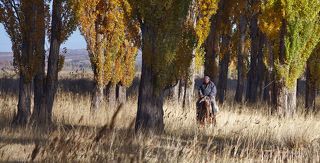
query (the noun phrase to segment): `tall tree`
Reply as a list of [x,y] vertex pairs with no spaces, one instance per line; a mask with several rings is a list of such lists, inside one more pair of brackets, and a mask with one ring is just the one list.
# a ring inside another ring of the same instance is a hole
[[14,58],[14,65],[20,76],[19,87],[19,93],[18,110],[16,115],[14,118],[13,123],[19,125],[26,125],[30,119],[31,109],[32,82],[36,73],[37,73],[38,65],[42,64],[40,57],[43,53],[40,43],[43,38],[43,33],[41,33],[43,26],[43,18],[40,14],[42,13],[44,5],[44,1],[42,0],[27,1],[25,0],[18,1],[12,0],[1,0],[0,3],[0,18],[1,22],[4,26],[12,42],[12,47]]
[[318,43],[317,47],[314,49],[310,57],[307,62],[306,79],[306,89],[305,102],[305,106],[307,109],[307,111],[314,111],[312,112],[320,111],[316,109],[316,101],[317,91],[320,87],[320,43]]
[[[36,17],[37,25],[34,29],[38,36],[38,38],[35,42],[35,51],[37,56],[38,62],[36,69],[35,75],[33,80],[34,98],[34,107],[32,115],[43,107],[40,105],[42,104],[42,100],[44,96],[44,88],[45,68],[45,47],[46,21],[45,23],[46,15],[46,8],[44,0],[41,0],[37,5],[36,13],[37,13]],[[33,119],[33,116],[31,116],[31,119]]]
[[219,57],[220,51],[220,46],[221,30],[221,26],[220,24],[222,23],[223,19],[224,8],[223,7],[225,3],[225,0],[219,0],[218,5],[217,13],[211,17],[211,28],[208,36],[206,41],[205,42],[205,51],[204,70],[204,74],[208,76],[216,83],[218,80],[219,73],[218,68],[217,59],[215,58]]
[[[216,6],[214,1],[199,0],[195,1],[189,0],[178,0],[166,1],[164,2],[160,0],[152,1],[151,0],[143,1],[133,0],[132,2],[136,8],[138,17],[141,23],[142,39],[142,56],[143,54],[141,79],[140,83],[138,103],[138,109],[136,121],[136,128],[137,130],[141,129],[153,132],[162,132],[164,128],[163,117],[163,106],[165,89],[173,85],[180,77],[179,75],[181,71],[185,71],[190,65],[192,58],[190,51],[195,47],[193,38],[199,38],[195,41],[200,42],[207,37],[209,30],[209,20],[211,16],[215,11]],[[193,30],[193,24],[187,23],[188,15],[190,7],[194,7],[194,12],[197,24],[197,28],[202,30]],[[183,62],[188,64],[180,64],[178,61],[182,53],[177,53],[177,51],[184,50],[180,47],[185,47],[188,49],[188,53],[184,53],[186,60]],[[187,65],[187,67],[181,66],[179,65]],[[191,41],[191,43],[183,43]]]
[[296,81],[304,71],[305,64],[311,53],[319,41],[320,37],[320,25],[319,21],[320,1],[316,0],[303,1],[285,0],[287,1],[277,0],[270,0],[262,5],[263,9],[261,19],[260,29],[265,33],[269,40],[275,40],[278,47],[275,46],[277,52],[275,55],[275,68],[277,80],[277,110],[279,114],[283,116],[287,115],[291,115],[295,112],[296,94]]
[[[40,51],[42,51],[40,58],[41,59],[41,63],[38,69],[38,73],[35,78],[35,105],[32,117],[37,124],[51,124],[53,105],[58,84],[58,73],[62,68],[64,61],[64,56],[60,55],[60,47],[62,43],[68,39],[68,38],[76,28],[75,9],[69,1],[65,0],[54,0],[52,7],[52,17],[51,22],[46,23],[52,26],[48,30],[49,37],[50,41],[50,48],[48,62],[47,75],[45,76],[45,56],[43,48],[44,44],[44,35],[38,46],[42,46],[41,47]],[[42,25],[44,26],[46,21],[42,17]],[[44,27],[40,28],[43,35],[44,33]],[[45,11],[41,13],[45,16]]]
[[221,12],[220,16],[221,22],[217,24],[216,25],[216,29],[219,34],[221,42],[219,48],[219,76],[217,90],[217,95],[219,102],[219,103],[223,103],[225,101],[227,89],[229,66],[231,60],[232,48],[232,41],[233,35],[234,33],[232,29],[233,23],[233,17],[232,17],[234,9],[236,3],[233,1],[228,1],[224,0],[219,2],[219,10],[221,10]]
[[[80,30],[86,41],[92,67],[94,73],[95,85],[92,95],[92,101],[91,110],[95,110],[99,108],[103,99],[103,91],[106,85],[110,84],[113,88],[120,82],[126,86],[130,85],[134,77],[134,63],[140,39],[138,27],[138,22],[133,19],[131,15],[132,10],[130,4],[125,0],[112,0],[108,1],[100,0],[75,0],[74,3],[78,6],[77,15],[80,26]],[[117,97],[115,93],[113,97]]]
[[225,101],[227,89],[228,77],[229,69],[229,65],[231,57],[231,31],[227,32],[229,33],[222,34],[221,43],[221,48],[220,53],[221,51],[219,62],[219,80],[217,88],[217,95],[218,99],[221,104]]
[[[238,70],[237,78],[238,76],[236,92],[235,97],[235,101],[239,103],[242,103],[243,101],[243,96],[244,90],[245,84],[244,86],[245,78],[245,69],[246,71],[245,62],[244,64],[246,50],[247,24],[247,1],[240,1],[235,13],[235,17],[239,17],[238,20],[238,25],[239,36],[237,56],[237,72]],[[236,15],[240,15],[241,16],[236,16]]]
[[247,76],[247,83],[246,100],[250,103],[255,103],[260,98],[259,87],[262,88],[262,83],[264,82],[263,71],[264,73],[263,65],[264,67],[263,56],[263,50],[264,46],[263,41],[263,34],[259,28],[259,23],[258,19],[260,14],[261,14],[260,6],[262,1],[260,0],[250,0],[249,3],[249,17],[251,45],[249,70]]

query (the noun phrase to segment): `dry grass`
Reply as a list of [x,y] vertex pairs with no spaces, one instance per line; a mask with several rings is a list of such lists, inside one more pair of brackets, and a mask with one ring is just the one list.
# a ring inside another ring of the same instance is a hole
[[320,162],[320,118],[316,116],[304,116],[300,113],[291,119],[279,119],[274,116],[268,115],[268,108],[263,105],[248,107],[241,106],[228,103],[223,106],[218,116],[218,127],[198,128],[195,119],[195,108],[184,109],[168,101],[165,106],[165,133],[161,135],[145,135],[133,133],[133,129],[136,112],[136,98],[132,97],[120,110],[113,108],[103,108],[93,116],[89,114],[90,98],[88,93],[82,94],[60,90],[54,108],[54,121],[56,126],[49,131],[33,127],[21,128],[10,128],[10,122],[17,104],[17,98],[14,93],[0,92],[0,161],[60,161],[109,162],[210,162],[214,161],[223,162]]

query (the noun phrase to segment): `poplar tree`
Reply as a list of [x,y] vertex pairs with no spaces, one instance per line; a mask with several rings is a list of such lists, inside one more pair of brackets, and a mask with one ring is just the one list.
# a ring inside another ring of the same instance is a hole
[[233,19],[232,15],[235,8],[235,1],[232,1],[222,0],[220,5],[219,3],[219,8],[221,12],[220,16],[221,22],[216,25],[216,29],[219,33],[219,35],[221,42],[219,48],[219,77],[217,87],[217,94],[218,102],[222,104],[225,100],[227,91],[228,81],[229,65],[231,60],[232,48],[232,40],[234,32],[232,29],[233,25]]
[[317,47],[314,49],[310,57],[307,62],[306,75],[306,87],[305,102],[305,106],[307,109],[307,111],[311,111],[315,112],[320,111],[316,109],[316,101],[317,91],[319,90],[320,86],[320,43],[318,43]]
[[94,73],[95,87],[92,94],[92,101],[91,110],[95,110],[99,108],[103,99],[103,89],[109,84],[114,85],[120,82],[125,86],[129,86],[134,78],[134,66],[135,57],[140,40],[139,33],[138,22],[132,19],[132,9],[129,3],[125,0],[112,0],[108,1],[102,0],[75,0],[73,3],[78,6],[77,17],[80,26],[80,30],[86,41],[92,67]]
[[14,117],[13,124],[20,125],[26,125],[30,119],[31,109],[32,82],[34,78],[38,71],[38,67],[41,63],[41,59],[39,58],[43,53],[40,42],[43,41],[44,33],[40,32],[44,30],[43,20],[44,20],[44,0],[35,0],[31,1],[23,0],[18,1],[14,0],[0,0],[0,20],[9,36],[12,42],[12,48],[14,59],[14,65],[20,77],[19,82],[19,91],[18,108],[16,116]]
[[249,31],[251,41],[250,50],[250,59],[249,70],[247,74],[247,84],[246,97],[246,101],[250,103],[256,103],[258,100],[262,95],[262,85],[264,81],[265,66],[264,65],[264,58],[263,51],[265,39],[264,35],[259,28],[259,23],[260,23],[258,19],[261,14],[261,5],[262,1],[260,0],[249,0],[249,9],[248,18],[250,33]]
[[280,115],[291,115],[295,112],[296,104],[296,88],[297,80],[304,71],[305,65],[307,60],[320,39],[320,25],[319,21],[320,1],[316,0],[303,0],[299,1],[291,0],[270,0],[262,5],[263,12],[260,18],[261,21],[260,28],[266,35],[268,39],[274,41],[276,45],[274,51],[276,52],[274,57],[277,87],[277,110]]
[[[136,7],[137,16],[140,21],[142,36],[142,70],[139,93],[138,104],[138,109],[136,121],[136,130],[140,129],[155,132],[162,132],[164,128],[163,117],[163,106],[165,94],[164,95],[165,90],[171,87],[180,78],[179,73],[189,68],[191,59],[190,55],[195,47],[199,47],[196,44],[204,41],[208,34],[210,28],[209,20],[214,11],[211,6],[215,4],[215,1],[211,0],[207,1],[203,0],[194,1],[188,0],[168,0],[164,1],[158,0],[154,1],[148,0],[144,1],[132,0],[132,4]],[[184,62],[187,67],[181,66],[177,62],[182,56],[177,54],[184,54],[190,61]],[[186,23],[189,18],[199,18],[199,20],[192,21],[190,22],[196,23],[196,28],[200,30],[195,30],[192,23]],[[191,7],[195,7],[195,12],[190,12],[195,16],[188,16]],[[187,53],[181,53],[182,47],[187,47]]]
[[[177,71],[172,71],[172,75],[177,77],[177,85],[172,88],[176,91],[175,95],[175,99],[182,101],[182,107],[185,108],[192,106],[194,90],[195,80],[195,75],[196,71],[203,65],[204,57],[204,43],[207,36],[210,30],[210,19],[209,15],[211,15],[216,12],[217,7],[217,3],[212,3],[208,5],[206,1],[192,1],[192,5],[190,5],[189,9],[188,14],[182,27],[182,39],[179,41],[177,49],[177,55],[175,60],[176,64],[171,68]],[[207,5],[207,7],[199,7]]]
[[[49,37],[50,45],[47,73],[45,75],[45,52],[46,51],[42,50],[42,55],[39,56],[41,63],[38,68],[38,72],[34,80],[35,93],[34,108],[32,115],[32,119],[38,124],[44,125],[51,123],[52,117],[53,104],[55,99],[55,95],[57,91],[58,83],[58,72],[62,69],[64,62],[64,56],[60,55],[60,47],[62,43],[66,41],[76,28],[77,24],[75,14],[75,8],[70,1],[66,0],[54,0],[52,6],[52,16],[42,20],[42,24],[47,26],[47,33]],[[38,46],[44,48],[44,43],[45,35],[42,39],[42,41],[38,43]],[[43,35],[45,34],[44,26],[41,31]],[[43,15],[47,13],[44,11]]]
[[237,30],[239,31],[236,48],[237,58],[237,85],[235,97],[235,101],[239,103],[243,103],[243,96],[245,84],[244,85],[245,79],[245,72],[246,68],[245,63],[246,50],[247,30],[247,22],[248,4],[247,0],[237,1],[237,6],[234,10],[234,16],[236,20],[237,24]]

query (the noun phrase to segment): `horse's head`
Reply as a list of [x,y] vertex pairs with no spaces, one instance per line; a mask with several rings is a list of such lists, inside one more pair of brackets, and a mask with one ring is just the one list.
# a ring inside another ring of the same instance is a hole
[[200,105],[199,109],[197,113],[197,118],[201,125],[204,125],[206,122],[211,123],[213,122],[213,117],[212,117],[213,115],[211,107],[212,107],[211,105],[211,101],[210,97],[206,96],[199,100],[200,104]]
[[207,107],[211,107],[211,102],[209,97],[207,96],[203,97],[200,101],[200,103],[202,103],[204,107],[209,108]]

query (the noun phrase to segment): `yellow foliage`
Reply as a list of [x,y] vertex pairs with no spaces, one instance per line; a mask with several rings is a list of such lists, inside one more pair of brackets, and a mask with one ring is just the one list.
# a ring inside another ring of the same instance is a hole
[[[79,8],[76,13],[79,22],[82,35],[84,36],[87,43],[87,48],[89,52],[91,62],[95,76],[96,82],[100,85],[105,85],[111,82],[115,84],[120,82],[127,86],[130,85],[134,75],[127,73],[129,72],[134,74],[134,71],[131,70],[134,63],[137,50],[129,50],[132,49],[136,49],[140,45],[139,26],[138,22],[132,17],[132,9],[127,0],[111,0],[107,1],[103,0],[74,0],[74,4]],[[125,70],[130,68],[130,71]]]

